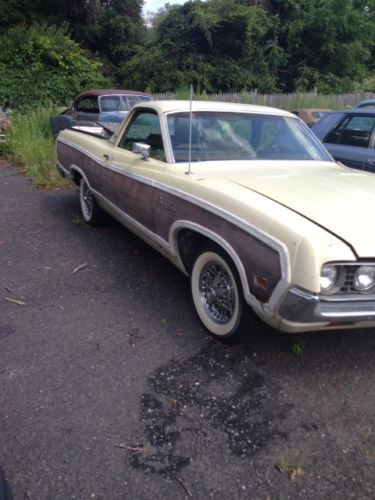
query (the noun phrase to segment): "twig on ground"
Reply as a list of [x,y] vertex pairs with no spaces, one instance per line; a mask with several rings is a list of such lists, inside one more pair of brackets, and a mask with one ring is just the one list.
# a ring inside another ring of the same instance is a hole
[[88,266],[88,263],[83,263],[83,264],[74,269],[72,273],[74,274]]
[[26,304],[26,303],[20,300],[13,299],[8,297],[4,297],[5,300],[16,304],[21,306],[25,306]]

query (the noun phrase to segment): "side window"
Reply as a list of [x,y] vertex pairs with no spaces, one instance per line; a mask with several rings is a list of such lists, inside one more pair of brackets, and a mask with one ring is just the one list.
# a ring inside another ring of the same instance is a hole
[[93,96],[86,96],[79,100],[75,107],[78,112],[95,113],[99,113],[99,109],[97,97]]
[[100,99],[100,107],[102,112],[110,112],[117,111],[121,110],[122,106],[122,102],[121,101],[120,96],[112,95],[114,96],[102,96]]
[[128,95],[127,98],[128,106],[130,110],[134,105],[135,105],[140,102],[142,102],[139,96]]
[[340,122],[328,135],[324,140],[324,142],[352,146],[368,148],[370,139],[375,123],[375,117],[370,116],[350,115]]
[[132,151],[133,144],[137,142],[146,144],[151,146],[150,155],[151,157],[162,161],[166,161],[165,156],[161,133],[160,123],[158,115],[154,112],[149,110],[145,111],[141,110],[133,118],[130,125],[125,131],[123,136],[119,144],[119,147],[127,150]]

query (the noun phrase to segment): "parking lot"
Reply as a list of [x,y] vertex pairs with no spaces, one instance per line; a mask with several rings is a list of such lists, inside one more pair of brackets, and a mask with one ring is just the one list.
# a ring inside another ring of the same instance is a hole
[[83,223],[75,189],[36,191],[16,168],[0,162],[0,462],[16,499],[28,498],[33,500],[108,499],[269,499],[288,498],[373,499],[375,458],[374,425],[375,416],[374,377],[375,331],[325,332],[292,337],[277,332],[257,321],[250,325],[246,342],[229,348],[209,338],[196,317],[190,299],[189,280],[166,260],[117,223],[98,230]]

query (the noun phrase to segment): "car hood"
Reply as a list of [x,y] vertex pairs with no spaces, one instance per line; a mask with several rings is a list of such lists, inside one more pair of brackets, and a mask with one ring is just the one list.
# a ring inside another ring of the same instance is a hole
[[348,243],[354,250],[359,257],[375,257],[375,225],[373,220],[375,211],[375,175],[350,169],[331,162],[299,162],[293,166],[290,162],[279,161],[273,167],[265,162],[246,169],[242,168],[234,169],[226,178],[228,183],[256,192],[273,200],[287,207],[326,229]]

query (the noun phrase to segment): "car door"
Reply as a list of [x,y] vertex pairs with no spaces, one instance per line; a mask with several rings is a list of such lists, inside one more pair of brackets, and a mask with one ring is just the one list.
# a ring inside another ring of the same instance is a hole
[[368,165],[370,141],[373,133],[375,122],[375,115],[355,114],[347,114],[339,123],[339,124],[330,131],[323,141],[328,150],[336,160],[350,167],[358,169],[365,169]]
[[364,169],[368,171],[375,172],[375,127],[374,127],[371,139],[370,138],[370,143],[368,151],[368,157],[364,167]]
[[[124,132],[113,149],[113,154],[106,160],[106,167],[111,171],[111,175],[106,174],[104,190],[113,203],[125,214],[135,222],[142,225],[149,230],[153,231],[153,194],[154,184],[160,177],[165,168],[165,152],[162,137],[159,116],[154,110],[144,108],[136,111],[132,116]],[[142,143],[150,146],[150,156],[147,160],[141,155],[132,151],[134,143]]]

